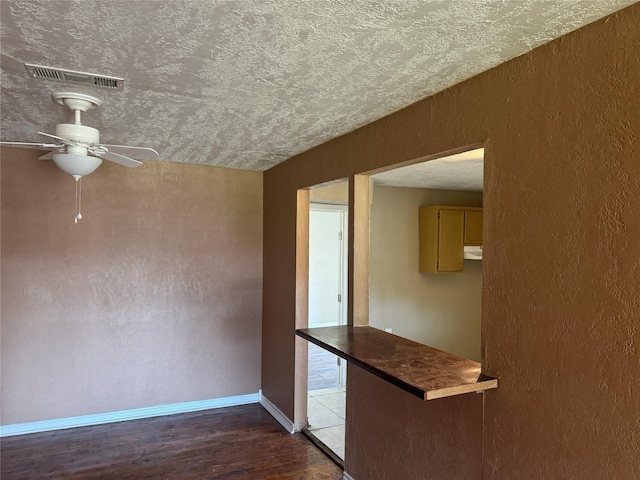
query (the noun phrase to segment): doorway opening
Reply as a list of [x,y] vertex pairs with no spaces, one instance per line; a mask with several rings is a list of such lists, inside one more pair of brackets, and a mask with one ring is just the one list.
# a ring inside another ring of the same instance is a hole
[[[348,181],[344,180],[327,185],[321,186],[298,192],[298,259],[297,328],[320,328],[347,324],[348,289],[347,284],[348,258]],[[304,405],[304,409],[296,407],[296,426],[339,465],[343,464],[344,457],[346,406],[346,361],[306,340],[297,339],[297,355],[296,404]],[[306,364],[306,368],[299,368],[297,363]]]
[[[308,328],[343,325],[347,325],[347,205],[337,205],[310,203],[309,222],[309,291]],[[346,404],[346,361],[322,348],[309,343],[308,358],[308,381],[307,420],[306,429],[341,459],[344,460],[344,447]]]

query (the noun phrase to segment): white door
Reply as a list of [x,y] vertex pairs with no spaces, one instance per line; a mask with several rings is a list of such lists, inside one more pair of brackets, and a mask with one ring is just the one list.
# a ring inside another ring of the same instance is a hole
[[309,327],[315,327],[345,324],[343,307],[346,303],[343,290],[347,279],[343,273],[345,234],[343,225],[346,212],[340,210],[312,205],[310,210],[309,247]]

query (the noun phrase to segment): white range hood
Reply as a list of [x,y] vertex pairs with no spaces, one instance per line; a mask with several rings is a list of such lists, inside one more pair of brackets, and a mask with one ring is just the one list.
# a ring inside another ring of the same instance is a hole
[[482,246],[464,246],[464,253],[463,255],[464,259],[475,260],[482,260]]

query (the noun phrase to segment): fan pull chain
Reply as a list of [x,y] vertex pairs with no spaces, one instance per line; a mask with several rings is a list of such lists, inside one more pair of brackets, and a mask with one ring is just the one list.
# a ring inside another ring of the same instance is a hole
[[76,186],[75,197],[76,208],[75,223],[76,223],[83,218],[81,212],[81,180],[82,176],[78,175],[73,175],[76,182]]

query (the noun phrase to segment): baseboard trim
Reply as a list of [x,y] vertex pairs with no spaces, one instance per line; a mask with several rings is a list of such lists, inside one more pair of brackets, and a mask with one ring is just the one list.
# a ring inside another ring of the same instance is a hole
[[19,435],[88,426],[169,415],[193,412],[211,409],[259,403],[261,394],[258,392],[250,394],[198,401],[179,403],[97,414],[33,422],[6,425],[0,426],[0,437]]
[[346,472],[343,472],[343,480],[356,480],[353,477]]
[[284,427],[287,432],[292,434],[295,433],[294,425],[292,421],[276,406],[270,401],[260,392],[260,398],[259,403]]

